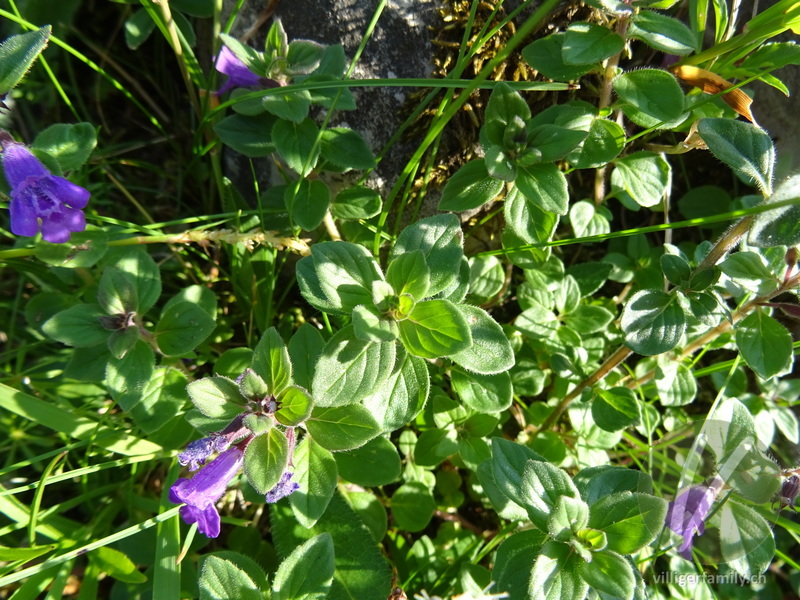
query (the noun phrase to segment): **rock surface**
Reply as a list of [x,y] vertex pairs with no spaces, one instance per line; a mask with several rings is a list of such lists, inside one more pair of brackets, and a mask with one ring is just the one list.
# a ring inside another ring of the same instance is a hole
[[[435,0],[391,0],[384,9],[354,71],[353,77],[359,79],[382,78],[424,78],[430,75],[432,50],[430,26],[436,22],[439,2]],[[241,38],[258,22],[266,5],[275,4],[274,17],[280,18],[290,40],[308,39],[327,44],[343,44],[348,60],[352,60],[374,15],[378,3],[373,0],[285,0],[275,3],[256,4],[245,3],[231,33]],[[379,152],[403,121],[400,111],[414,87],[353,88],[358,110],[337,112],[334,124],[350,127],[363,135],[375,153]],[[402,143],[395,146],[381,162],[371,182],[384,192],[390,188],[413,149]],[[258,49],[263,48],[264,39],[271,22],[270,18],[255,31],[248,43]],[[236,3],[226,0],[225,7],[229,12]]]

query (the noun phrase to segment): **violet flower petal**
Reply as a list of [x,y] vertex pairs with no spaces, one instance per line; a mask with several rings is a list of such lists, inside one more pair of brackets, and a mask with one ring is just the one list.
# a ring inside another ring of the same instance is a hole
[[248,69],[248,67],[226,46],[222,46],[219,54],[215,62],[215,67],[217,71],[230,77],[220,88],[217,93],[219,96],[235,87],[246,87],[259,85],[262,78]]
[[197,523],[199,531],[208,537],[215,537],[219,535],[219,516],[214,505],[224,494],[231,479],[238,473],[243,461],[243,453],[238,447],[233,446],[220,455],[202,469],[191,479],[180,478],[170,487],[169,498],[172,503],[186,503],[185,510],[181,509],[181,515],[187,523]]
[[674,501],[669,503],[666,519],[667,526],[673,531],[683,537],[683,542],[679,548],[679,552],[684,559],[691,560],[691,549],[695,535],[702,535],[705,529],[705,520],[710,512],[718,491],[713,487],[699,485],[691,487],[680,493]]
[[274,503],[291,494],[300,488],[299,484],[295,482],[291,482],[292,473],[287,471],[283,473],[280,480],[272,489],[267,492],[265,499],[266,503]]
[[214,441],[214,437],[208,437],[197,440],[191,442],[187,445],[185,450],[178,455],[178,462],[183,466],[189,465],[190,471],[195,471],[199,469],[211,455],[215,452]]
[[51,175],[46,167],[22,144],[18,143],[8,143],[3,150],[3,166],[5,175],[8,182],[12,189],[16,188],[25,182],[28,177],[46,177]]
[[51,175],[46,168],[24,145],[13,142],[5,144],[2,155],[4,172],[11,187],[11,200],[9,208],[12,232],[16,235],[27,236],[35,236],[40,230],[44,239],[52,243],[62,243],[68,241],[72,232],[83,231],[86,225],[82,210],[87,205],[90,195],[88,191],[62,177]]

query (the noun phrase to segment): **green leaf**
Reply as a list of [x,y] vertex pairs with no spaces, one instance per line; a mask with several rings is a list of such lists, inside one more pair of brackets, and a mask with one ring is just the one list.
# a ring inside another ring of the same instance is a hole
[[[288,127],[281,127],[281,131],[291,131],[292,126],[296,128],[299,125],[304,127],[307,132],[294,134],[306,139],[300,144],[307,144],[310,137],[308,133],[312,129],[306,124],[311,122],[307,119],[311,102],[311,96],[308,90],[292,91],[283,92],[280,88],[274,88],[269,95],[265,95],[253,104],[253,110],[266,111],[279,119],[276,123],[290,123]],[[244,102],[233,106],[235,110],[248,111],[244,114],[250,113],[250,102]],[[289,161],[288,157],[281,150],[279,145],[277,150]],[[278,130],[273,126],[273,135]]]
[[382,315],[376,309],[362,305],[353,308],[352,319],[353,329],[356,337],[361,340],[379,343],[392,342],[396,340],[399,336],[399,328],[393,318]]
[[510,375],[506,372],[493,375],[482,375],[452,371],[451,376],[451,381],[454,390],[465,405],[481,413],[497,413],[507,409],[511,405],[513,398],[513,390]]
[[523,469],[529,460],[535,460],[544,461],[542,457],[532,450],[521,444],[496,437],[492,439],[492,471],[498,488],[512,500],[520,505],[522,504],[515,499],[519,497],[522,485]]
[[430,377],[428,372],[427,363],[424,359],[406,353],[400,369],[386,380],[369,396],[363,400],[363,404],[381,426],[383,432],[391,432],[405,425],[415,418],[422,410],[428,397],[430,386]]
[[675,366],[668,368],[665,364],[657,367],[655,373],[655,382],[661,404],[665,406],[682,406],[692,403],[697,393],[697,382],[691,370],[684,365],[671,363]]
[[640,471],[623,467],[608,465],[603,465],[582,469],[574,478],[574,483],[579,490],[582,498],[591,506],[603,497],[620,492],[628,491],[633,492],[652,493],[652,480],[649,475]]
[[262,114],[251,116],[239,114],[232,114],[214,124],[214,130],[223,143],[237,152],[249,157],[256,157],[267,156],[275,151],[276,147],[272,142],[272,132],[276,119],[270,116]]
[[326,344],[318,361],[312,385],[312,394],[318,406],[324,407],[349,405],[358,402],[373,392],[375,388],[388,378],[392,373],[396,355],[396,346],[394,342],[380,343],[354,338],[353,327],[346,327],[335,334]]
[[42,240],[37,240],[34,244],[36,258],[52,266],[68,268],[86,268],[94,266],[105,254],[108,248],[107,237],[107,232],[90,228],[85,231],[72,233],[68,242],[61,244],[55,244]]
[[255,348],[250,366],[264,381],[270,394],[276,396],[292,383],[292,364],[288,350],[280,335],[274,327],[270,327],[262,336]]
[[293,370],[293,379],[297,384],[305,389],[310,389],[314,372],[318,358],[324,346],[324,340],[318,330],[309,323],[304,323],[295,332],[289,342],[288,349]]
[[245,451],[243,469],[244,474],[251,485],[259,494],[265,494],[273,488],[280,480],[289,463],[289,445],[285,434],[276,428],[272,428],[267,432],[258,436],[250,442]]
[[533,565],[527,598],[539,600],[582,600],[587,594],[588,586],[578,573],[583,561],[569,545],[560,542],[550,541],[543,546]]
[[614,89],[621,98],[643,112],[661,121],[668,122],[676,119],[684,113],[684,96],[679,84],[673,75],[666,71],[658,69],[640,69],[618,75],[612,83]]
[[325,46],[316,42],[309,40],[294,40],[288,44],[288,50],[286,53],[286,59],[287,65],[284,73],[291,75],[305,75],[309,74],[319,66],[325,51]]
[[335,314],[348,314],[358,305],[373,306],[372,282],[383,281],[383,277],[376,261],[364,247],[347,242],[323,242],[312,245],[311,256],[303,259],[298,263],[297,276],[301,291],[306,300],[318,310]]
[[320,152],[320,148],[316,141],[319,134],[319,130],[315,123],[306,117],[299,124],[288,120],[278,120],[273,127],[272,138],[278,152],[286,161],[290,168],[303,177],[307,176],[316,165]]
[[472,342],[471,346],[449,356],[452,361],[468,370],[478,374],[491,375],[506,371],[514,365],[514,354],[509,341],[499,324],[484,310],[470,305],[458,304],[457,308],[468,324]]
[[686,25],[674,18],[648,10],[642,10],[632,16],[628,32],[628,37],[641,40],[656,49],[668,54],[679,55],[688,55],[696,50],[697,40],[696,36]]
[[370,169],[376,166],[375,156],[361,135],[355,131],[347,128],[331,128],[323,131],[321,143],[321,155],[327,161],[342,168],[362,170]]
[[625,344],[635,352],[646,356],[650,356],[666,352],[678,345],[686,327],[686,318],[676,295],[657,290],[640,290],[629,300],[622,312],[620,325],[625,337]]
[[7,561],[29,561],[39,557],[55,549],[56,545],[53,544],[49,545],[41,545],[19,548],[0,546],[0,560]]
[[612,187],[623,190],[629,194],[638,205],[645,207],[650,207],[658,204],[668,189],[671,179],[671,171],[669,163],[661,155],[648,151],[641,151],[613,161],[616,167],[611,176]]
[[[269,60],[279,57],[287,57],[289,43],[287,34],[280,19],[274,19],[266,36],[264,54]],[[228,45],[228,36],[221,36],[224,42]]]
[[[151,256],[143,248],[133,249],[125,248],[121,250],[122,254],[112,266],[131,275],[136,284],[138,300],[138,314],[143,315],[155,304],[161,294],[161,286],[160,269]],[[112,253],[110,248],[108,255]]]
[[131,408],[131,414],[137,426],[146,434],[150,434],[159,430],[172,418],[181,413],[185,403],[187,382],[186,375],[177,369],[170,367],[156,368],[143,388],[140,401]]
[[107,267],[103,272],[98,287],[97,296],[98,302],[102,307],[107,315],[126,315],[130,313],[136,313],[138,308],[137,290],[131,276],[113,267]]
[[189,383],[186,389],[192,402],[199,411],[207,417],[217,419],[232,419],[244,411],[244,400],[241,396],[238,385],[232,379],[217,376],[204,378]]
[[587,136],[579,145],[566,156],[567,161],[576,168],[580,169],[600,167],[608,163],[618,156],[624,147],[626,142],[625,132],[619,124],[608,119],[600,118],[594,118],[592,122]]
[[600,306],[588,305],[580,305],[575,310],[563,316],[563,323],[580,334],[591,334],[606,330],[608,326],[614,319],[615,315],[605,308]]
[[479,159],[469,162],[460,168],[448,181],[443,191],[438,207],[439,211],[462,211],[475,209],[494,199],[503,190],[503,181],[489,176],[484,161]]
[[36,30],[15,35],[9,37],[0,44],[0,96],[4,96],[17,86],[33,63],[47,45],[52,29],[50,25],[46,25]]
[[[391,570],[376,543],[355,512],[336,493],[326,512],[313,528],[307,529],[298,523],[286,503],[278,503],[271,506],[270,515],[271,534],[278,554],[284,557],[304,541],[323,532],[329,533],[333,541],[334,551],[334,579],[326,600],[386,600],[391,586]],[[304,568],[294,569],[300,575],[307,575]]]
[[[504,182],[513,182],[517,176],[517,163],[522,161],[513,161],[506,150],[499,146],[490,146],[485,152],[484,163],[489,177],[498,181],[502,184]],[[532,155],[535,159],[530,162],[537,162],[540,157],[540,153],[534,149]],[[525,134],[521,127],[521,133]]]
[[284,195],[284,201],[293,222],[304,230],[311,231],[315,229],[321,224],[330,205],[330,193],[327,186],[321,180],[312,180],[302,179],[295,194],[295,187],[291,185],[286,187]]
[[627,491],[604,496],[590,507],[589,527],[605,532],[608,543],[607,550],[623,554],[632,554],[653,541],[660,533],[664,525],[668,504],[666,500],[647,494]]
[[421,300],[427,296],[430,285],[430,272],[422,250],[416,250],[411,252],[404,253],[394,259],[389,263],[386,275],[386,280],[398,295],[409,294],[416,300]]
[[[748,244],[755,247],[790,246],[800,245],[800,205],[793,204],[777,209],[761,213],[756,216],[748,237]],[[770,204],[800,198],[800,175],[796,174],[781,182],[775,191],[764,203]]]
[[507,592],[510,598],[523,598],[527,596],[531,575],[531,566],[535,561],[545,540],[546,533],[531,529],[515,532],[503,541],[498,548],[491,574],[491,579],[496,582],[496,586],[491,589],[493,593]]
[[697,131],[712,153],[746,179],[753,181],[754,185],[766,194],[771,194],[775,154],[774,146],[770,137],[764,130],[750,123],[724,118],[704,118],[698,122]]
[[203,564],[198,583],[200,588],[200,600],[226,600],[230,598],[235,598],[243,600],[263,600],[263,596],[254,580],[243,570],[231,562],[220,557],[211,555],[206,557]]
[[567,64],[564,60],[563,49],[567,36],[563,33],[557,33],[537,40],[522,49],[523,57],[528,64],[546,77],[559,81],[569,81],[577,79],[591,70],[594,65],[588,64]]
[[733,569],[744,578],[755,578],[765,572],[772,562],[775,552],[775,540],[769,524],[761,515],[752,508],[733,500],[723,504],[720,510],[720,541],[723,560]]
[[509,130],[515,130],[520,121],[524,124],[531,116],[530,109],[520,94],[508,85],[500,82],[493,90],[486,108],[485,117],[485,123],[481,130],[481,140],[485,146],[498,146],[505,147],[506,135]]
[[[504,204],[504,216],[514,235],[518,237],[520,244],[535,244],[551,240],[559,221],[558,215],[544,210],[533,200],[527,197],[515,186],[506,197]],[[510,258],[514,257],[513,253]]]
[[738,323],[735,329],[735,340],[742,357],[749,366],[763,379],[769,379],[776,375],[788,372],[791,368],[793,361],[792,340],[791,335],[785,327],[759,307],[743,320]]
[[436,507],[435,501],[428,487],[421,482],[413,481],[400,486],[391,496],[391,509],[395,524],[399,529],[411,532],[415,532],[423,530],[431,520]]
[[136,565],[125,553],[110,547],[101,547],[89,553],[89,559],[103,572],[117,580],[125,583],[138,584],[146,582],[147,578],[143,573],[139,572]]
[[585,22],[577,22],[569,25],[565,34],[562,50],[562,57],[565,64],[572,65],[581,65],[597,63],[618,53],[623,49],[625,42],[621,36],[605,27]]
[[165,311],[177,303],[186,301],[194,304],[201,308],[212,317],[216,317],[217,313],[217,298],[215,293],[209,288],[199,285],[191,285],[183,288],[166,302],[164,306]]
[[631,600],[634,596],[636,581],[631,564],[617,553],[605,550],[592,553],[592,562],[581,562],[577,571],[584,581],[597,591],[612,597],[627,600]]
[[529,134],[528,139],[529,146],[538,150],[541,154],[540,162],[551,162],[562,158],[577,147],[586,139],[588,132],[580,129],[573,129],[550,124],[544,124],[533,128]]
[[328,595],[334,576],[334,550],[332,538],[329,533],[321,533],[298,547],[280,564],[273,583],[272,594],[273,600],[324,600]]
[[160,350],[167,356],[176,356],[186,354],[194,349],[209,336],[216,326],[215,319],[208,314],[204,309],[193,303],[184,301],[173,304],[165,310],[157,324],[154,336]]
[[396,447],[388,438],[380,436],[375,438],[360,448],[346,452],[337,452],[335,458],[340,476],[347,481],[365,487],[376,487],[390,484],[398,480],[401,472],[401,461]]
[[538,340],[547,340],[553,338],[560,325],[555,313],[543,307],[535,302],[531,307],[523,311],[517,318],[514,324],[515,328],[531,339]]
[[[756,449],[757,445],[754,421],[750,411],[737,398],[726,398],[713,414],[713,419],[708,420],[706,427],[708,446],[714,453],[717,463],[721,464],[741,455],[743,449]],[[737,462],[727,469],[734,469],[738,467]]]
[[134,12],[131,17],[124,22],[126,44],[130,50],[136,50],[149,38],[156,26],[156,24],[147,11],[143,9],[139,9]]
[[476,304],[481,304],[488,301],[499,293],[503,287],[505,279],[505,272],[499,260],[496,256],[477,256],[469,259],[470,269],[470,291],[468,297],[469,301]]
[[155,356],[151,347],[140,341],[120,359],[110,358],[106,370],[106,383],[109,393],[124,410],[129,410],[141,400],[145,387],[152,378],[154,368]]
[[55,159],[63,171],[71,171],[82,167],[86,162],[97,144],[96,129],[92,124],[83,122],[75,124],[58,124],[52,125],[39,134],[32,145],[32,149],[44,151]]
[[595,398],[592,403],[592,416],[596,424],[602,429],[609,431],[618,431],[639,423],[641,416],[641,409],[635,394],[631,389],[619,386],[603,390],[598,390]]
[[772,271],[761,256],[755,252],[749,251],[739,251],[728,256],[718,265],[721,271],[737,284],[746,290],[755,294],[765,296],[777,290],[780,285],[780,280]]
[[380,427],[367,409],[357,404],[347,406],[326,408],[322,407],[316,407],[306,425],[309,433],[321,447],[334,452],[354,449],[362,446],[380,433]]
[[405,347],[411,354],[425,358],[435,358],[451,355],[466,349],[472,345],[472,338],[469,324],[456,305],[446,300],[429,300],[417,303],[408,317],[398,322],[401,338]]
[[[521,486],[516,494],[512,499],[526,509],[532,523],[539,529],[543,531],[548,531],[548,517],[561,496],[580,497],[578,492],[568,475],[562,470],[546,462],[537,460],[528,460],[524,466],[521,479]],[[506,489],[502,490],[507,493]]]
[[569,541],[580,530],[585,528],[588,521],[589,508],[587,504],[579,498],[573,498],[569,496],[560,496],[557,499],[548,519],[548,531],[553,538],[559,541]]
[[567,214],[569,198],[566,179],[563,173],[553,164],[538,164],[527,167],[520,167],[515,183],[520,192],[530,201],[545,211],[551,212],[560,215]]
[[338,219],[347,220],[368,219],[380,213],[382,203],[380,195],[374,190],[365,186],[356,186],[343,189],[336,196],[331,205],[331,214]]
[[422,251],[430,271],[430,284],[427,294],[434,295],[446,289],[458,278],[463,254],[463,235],[458,218],[450,213],[421,219],[416,223],[404,228],[396,240],[389,257],[390,262],[402,254],[418,250]]
[[295,468],[294,479],[301,487],[290,495],[289,501],[295,515],[300,523],[307,528],[311,528],[324,513],[336,489],[337,481],[337,465],[332,454],[315,441],[312,437],[306,436],[296,449],[292,460]]
[[283,389],[280,393],[277,394],[277,398],[280,408],[276,411],[275,416],[279,423],[288,427],[296,427],[305,421],[310,415],[314,405],[313,400],[309,394],[304,388],[292,385]]
[[43,323],[42,330],[45,334],[54,339],[69,346],[78,347],[89,347],[104,343],[108,340],[110,332],[101,325],[101,317],[107,316],[105,311],[97,304],[78,304],[58,313]]

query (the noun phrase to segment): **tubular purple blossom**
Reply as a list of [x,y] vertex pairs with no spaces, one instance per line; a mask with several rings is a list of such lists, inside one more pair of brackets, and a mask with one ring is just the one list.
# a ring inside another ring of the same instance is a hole
[[705,530],[705,520],[711,511],[712,506],[723,483],[721,479],[717,477],[710,485],[699,485],[690,487],[679,494],[674,501],[669,503],[666,519],[667,526],[673,531],[683,537],[683,542],[679,548],[680,555],[687,560],[691,560],[691,552],[694,536],[703,534]]
[[12,232],[16,235],[25,236],[35,236],[40,230],[45,240],[52,243],[62,243],[68,241],[72,232],[84,231],[85,227],[85,217],[82,209],[86,207],[91,193],[62,177],[52,175],[40,161],[22,144],[11,141],[4,140],[2,158],[5,175],[11,189],[10,215]]
[[223,84],[217,92],[218,96],[236,87],[247,87],[261,85],[265,79],[249,70],[247,66],[226,46],[222,46],[219,54],[215,62],[215,67],[218,72],[228,76],[228,80]]
[[186,503],[180,510],[181,516],[187,524],[197,523],[199,531],[210,538],[218,537],[220,530],[220,517],[215,505],[225,492],[230,481],[238,472],[243,462],[243,451],[236,446],[232,446],[216,458],[201,470],[191,479],[180,478],[170,487],[169,498],[172,503]]

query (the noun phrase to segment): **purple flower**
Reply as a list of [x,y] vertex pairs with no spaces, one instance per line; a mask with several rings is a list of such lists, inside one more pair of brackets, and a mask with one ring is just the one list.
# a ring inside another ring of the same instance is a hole
[[197,473],[192,479],[179,478],[170,489],[169,498],[172,503],[186,503],[180,510],[181,516],[187,524],[197,523],[199,531],[210,538],[218,537],[220,530],[220,517],[214,504],[225,494],[229,481],[238,473],[243,461],[243,452],[236,446],[232,446]]
[[687,560],[691,560],[691,551],[694,535],[703,535],[705,528],[705,521],[717,496],[722,483],[721,478],[717,483],[716,479],[711,485],[701,485],[693,486],[680,493],[674,501],[669,503],[666,519],[667,527],[684,538],[679,550],[680,555]]
[[246,87],[262,85],[266,79],[252,72],[227,46],[222,46],[216,61],[215,67],[218,72],[228,76],[228,80],[218,90],[217,95],[221,95],[226,92],[235,87]]
[[189,471],[197,471],[213,453],[225,451],[229,446],[229,441],[225,437],[218,435],[212,435],[211,437],[203,438],[192,442],[188,444],[185,450],[178,455],[178,461],[182,466],[189,465]]
[[288,496],[300,487],[298,483],[290,481],[292,477],[292,473],[287,471],[283,473],[280,480],[271,490],[267,492],[265,501],[268,503],[274,503]]
[[52,243],[62,243],[68,241],[72,232],[84,231],[85,227],[85,216],[81,209],[87,205],[90,195],[88,191],[62,177],[52,175],[45,167],[23,144],[5,141],[2,156],[6,179],[11,187],[10,219],[12,232],[16,235],[25,236],[35,236],[40,230],[44,239]]

